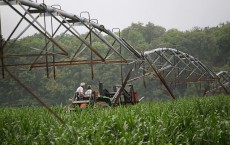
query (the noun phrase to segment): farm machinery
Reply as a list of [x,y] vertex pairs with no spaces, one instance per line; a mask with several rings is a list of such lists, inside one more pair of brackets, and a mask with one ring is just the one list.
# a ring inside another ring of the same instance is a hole
[[99,85],[99,92],[95,91],[94,90],[91,97],[85,97],[81,100],[78,99],[71,102],[70,109],[71,110],[75,110],[76,108],[95,107],[113,107],[121,105],[133,105],[138,103],[144,98],[143,96],[140,100],[139,98],[136,91],[135,92],[134,87],[132,84],[128,84],[124,87],[121,85],[117,85],[113,86],[113,91],[109,91],[108,89],[104,88],[103,87],[103,83],[100,82]]

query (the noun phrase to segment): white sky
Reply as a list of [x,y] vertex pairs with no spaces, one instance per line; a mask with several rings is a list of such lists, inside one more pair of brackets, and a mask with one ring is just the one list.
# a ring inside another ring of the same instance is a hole
[[[175,28],[181,30],[181,31],[188,30],[196,26],[201,27],[205,27],[209,26],[212,27],[224,22],[230,21],[230,0],[45,0],[46,5],[60,4],[64,11],[78,15],[83,11],[89,11],[91,18],[98,19],[99,23],[103,25],[108,29],[117,28],[123,29],[131,25],[134,21],[135,23],[140,22],[145,24],[151,22],[155,24],[163,27],[167,29]],[[2,17],[2,23],[3,35],[8,33],[8,30],[13,28],[16,24],[16,15],[13,11],[11,15],[10,8],[4,8],[7,6],[0,6],[0,10]],[[42,2],[42,0],[37,1]]]

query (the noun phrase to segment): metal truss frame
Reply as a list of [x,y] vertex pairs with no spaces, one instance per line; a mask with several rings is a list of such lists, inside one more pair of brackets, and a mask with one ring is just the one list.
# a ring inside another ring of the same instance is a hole
[[[2,0],[0,4],[4,4],[7,5],[15,11],[21,18],[20,20],[10,35],[7,39],[1,46],[1,63],[2,61],[1,69],[3,73],[4,71],[3,64],[8,67],[19,67],[17,66],[29,67],[29,71],[37,67],[46,67],[47,72],[47,76],[49,76],[49,68],[53,67],[54,78],[55,76],[55,66],[64,66],[86,64],[91,64],[91,68],[93,73],[93,64],[126,64],[130,62],[141,58],[141,54],[137,51],[123,39],[119,37],[116,33],[107,29],[102,25],[100,25],[96,19],[91,19],[88,12],[83,12],[78,16],[74,14],[68,13],[60,9],[60,6],[48,6],[43,3],[40,4],[32,1],[26,0],[15,0],[17,1]],[[45,42],[43,48],[35,48],[33,45],[29,48],[32,49],[37,50],[37,52],[28,54],[9,54],[5,55],[5,51],[7,51],[14,46],[17,41],[31,26],[44,36],[44,40]],[[59,41],[66,33],[70,33],[72,35],[76,37],[76,41],[80,41],[79,45],[75,47],[78,47],[73,51],[69,51],[69,49],[64,47]],[[9,43],[12,36],[18,28],[22,21],[26,21],[28,25],[14,40],[10,45],[6,45]],[[12,59],[13,56],[14,59],[24,57],[28,58],[32,58],[35,60],[25,63],[11,63],[11,61],[7,61],[7,59]],[[108,48],[102,50],[94,45],[95,40],[99,41],[104,44]],[[80,34],[78,30],[79,27],[83,27],[88,31],[86,36]],[[64,28],[65,30],[58,39],[55,37],[60,28]],[[49,24],[48,25],[48,20],[50,16],[51,30],[47,28]],[[42,23],[37,20],[42,17],[44,24],[40,24]],[[54,23],[58,23],[58,27],[54,30]],[[19,9],[15,7],[15,4],[20,7],[21,11],[17,10]],[[84,14],[87,14],[87,18],[80,16]],[[83,53],[90,51],[90,55]],[[40,58],[45,58],[45,61],[38,61],[42,59]],[[119,35],[120,29],[112,29],[117,30]],[[4,79],[4,72],[2,76]],[[24,13],[20,12],[24,10]]]
[[[216,81],[218,78],[214,72],[213,72],[199,60],[190,55],[173,48],[159,48],[155,49],[152,49],[154,50],[144,52],[144,55],[150,59],[151,60],[151,64],[154,64],[161,75],[168,81],[174,83],[190,83],[195,82],[212,81]],[[149,66],[145,66],[145,68],[143,68],[146,73],[151,73],[151,70]]]

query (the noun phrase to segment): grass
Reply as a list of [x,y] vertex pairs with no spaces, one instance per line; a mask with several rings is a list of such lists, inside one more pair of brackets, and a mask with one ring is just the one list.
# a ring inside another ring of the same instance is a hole
[[124,107],[110,108],[84,109],[78,110],[75,112],[67,113],[60,107],[54,107],[53,110],[59,114],[65,121],[66,125],[61,124],[49,113],[44,108],[38,107],[10,108],[1,108],[0,117],[0,143],[5,144],[21,144],[25,145],[38,144],[55,144],[59,145],[68,144],[101,144],[99,145],[116,144],[123,145],[130,144],[183,144],[230,144],[230,96],[212,96],[214,97],[182,99],[174,101],[164,102],[156,102],[140,103],[137,105]]

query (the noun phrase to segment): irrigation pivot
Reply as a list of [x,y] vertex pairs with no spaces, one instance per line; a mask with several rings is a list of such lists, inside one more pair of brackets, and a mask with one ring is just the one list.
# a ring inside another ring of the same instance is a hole
[[[15,25],[14,29],[10,30],[10,34],[8,37],[0,35],[0,56],[1,62],[0,66],[1,72],[1,78],[5,77],[4,72],[4,68],[11,68],[29,71],[38,69],[39,68],[45,68],[45,72],[48,78],[50,77],[50,73],[53,73],[54,80],[56,76],[56,68],[81,65],[90,65],[92,80],[94,77],[94,65],[101,64],[109,65],[114,64],[121,65],[121,79],[123,84],[123,75],[128,74],[128,72],[123,72],[125,66],[123,64],[130,66],[134,65],[133,71],[127,82],[131,82],[141,78],[148,78],[145,76],[150,76],[162,82],[172,98],[176,99],[168,84],[192,83],[205,82],[218,82],[223,89],[226,90],[225,85],[220,80],[219,76],[197,59],[190,55],[173,48],[158,48],[143,52],[141,52],[136,49],[123,38],[120,35],[120,29],[117,34],[113,31],[118,29],[109,30],[96,19],[92,18],[88,12],[83,12],[78,15],[77,14],[73,14],[61,9],[61,6],[57,5],[53,5],[49,6],[44,3],[37,3],[36,1],[24,0],[0,0],[0,7],[7,7],[11,8],[13,12],[19,16],[20,20]],[[27,48],[21,47],[19,52],[15,53],[9,53],[17,44],[18,40],[31,29],[41,35],[44,41],[43,46],[36,46],[32,45]],[[71,34],[76,39],[71,43],[76,43],[76,49],[71,49],[60,43],[60,40],[66,36],[65,34]],[[94,44],[97,40],[105,46],[103,49]],[[1,23],[3,21],[0,17],[0,27],[5,27]],[[21,58],[25,58],[23,62],[17,61]],[[23,25],[26,21],[27,25]],[[80,34],[84,31],[84,35]]]

